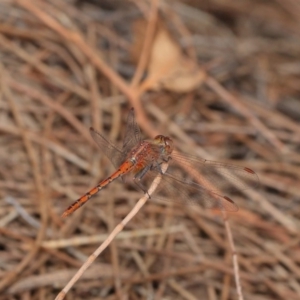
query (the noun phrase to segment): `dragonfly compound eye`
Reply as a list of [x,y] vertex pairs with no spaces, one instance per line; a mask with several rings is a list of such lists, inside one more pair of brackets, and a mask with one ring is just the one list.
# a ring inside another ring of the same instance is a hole
[[171,153],[174,147],[173,145],[173,141],[169,138],[168,137],[164,137],[164,142],[168,152]]
[[160,135],[158,135],[153,139],[158,142],[162,142],[164,140],[164,136]]

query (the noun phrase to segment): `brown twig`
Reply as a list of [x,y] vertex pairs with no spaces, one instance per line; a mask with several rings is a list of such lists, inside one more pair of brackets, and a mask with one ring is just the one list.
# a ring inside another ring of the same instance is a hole
[[234,275],[235,279],[236,287],[238,298],[239,300],[243,300],[244,299],[243,295],[242,290],[240,279],[239,270],[239,266],[237,253],[234,242],[231,230],[226,212],[223,211],[222,213],[228,239],[231,251],[232,259],[234,270]]
[[17,106],[14,101],[13,96],[7,86],[7,80],[9,76],[4,70],[3,66],[1,64],[0,68],[1,72],[1,76],[0,80],[1,88],[10,105],[14,118],[19,128],[22,138],[27,154],[29,160],[32,167],[38,197],[40,206],[40,212],[41,216],[42,224],[37,234],[36,243],[17,267],[3,278],[0,283],[0,290],[4,289],[16,279],[16,278],[26,267],[34,258],[38,252],[40,248],[40,244],[45,236],[47,227],[47,220],[48,216],[46,203],[47,197],[44,192],[43,182],[36,153],[26,131],[25,132],[24,124]]
[[211,77],[207,77],[204,82],[213,90],[225,101],[230,105],[236,109],[248,119],[258,131],[259,133],[264,135],[268,139],[270,143],[276,147],[281,153],[287,151],[286,147],[282,144],[280,140],[257,118],[252,112],[237,99],[218,83],[215,79]]
[[151,45],[155,34],[156,24],[157,26],[158,12],[159,0],[152,0],[151,3],[151,8],[149,13],[148,24],[146,29],[144,41],[142,50],[136,70],[134,75],[131,81],[131,88],[136,88],[139,83],[146,68],[151,50]]

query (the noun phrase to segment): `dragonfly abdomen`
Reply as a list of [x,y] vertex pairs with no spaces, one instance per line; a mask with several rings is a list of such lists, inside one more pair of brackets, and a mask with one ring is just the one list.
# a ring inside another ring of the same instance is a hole
[[104,188],[110,183],[120,177],[126,174],[132,170],[135,164],[132,160],[126,160],[113,174],[104,180],[99,183],[99,184],[84,195],[81,197],[66,209],[64,213],[63,212],[62,217],[66,217],[67,216],[75,211],[83,205],[94,195]]

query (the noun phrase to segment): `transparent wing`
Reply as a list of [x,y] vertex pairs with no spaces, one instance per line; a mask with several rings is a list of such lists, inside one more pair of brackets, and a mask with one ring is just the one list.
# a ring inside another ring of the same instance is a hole
[[175,153],[171,155],[172,159],[172,163],[168,169],[167,173],[172,174],[173,165],[176,164],[181,166],[181,168],[185,169],[182,180],[185,181],[187,174],[195,174],[195,170],[199,174],[194,176],[193,180],[201,184],[205,184],[198,175],[200,174],[201,176],[209,181],[210,185],[209,189],[215,191],[221,190],[229,193],[233,193],[237,192],[241,190],[250,189],[254,189],[259,187],[259,179],[256,173],[251,169],[246,167],[230,164],[214,161],[202,159],[198,157],[185,155],[185,154]]
[[[259,186],[259,180],[257,174],[251,169],[234,165],[200,159],[197,157],[187,156],[175,153],[169,163],[169,166],[160,183],[154,195],[155,198],[170,201],[181,204],[195,204],[205,208],[211,208],[228,211],[237,211],[238,208],[229,195],[234,194],[242,190]],[[160,171],[160,166],[159,164],[150,170],[141,178],[140,183],[146,191],[154,179]]]
[[122,151],[118,149],[115,145],[104,137],[101,133],[97,132],[94,128],[90,127],[90,133],[92,137],[98,146],[101,150],[109,159],[116,168],[123,162],[127,155],[137,144],[141,142],[141,136],[140,129],[138,125],[135,121],[135,115],[132,107],[127,118],[127,123],[126,127],[124,140],[123,144]]
[[104,136],[91,127],[90,129],[90,133],[96,144],[97,144],[100,149],[112,163],[116,168],[120,165],[120,163],[124,157],[123,153],[111,142],[107,140]]
[[123,153],[125,157],[134,147],[135,146],[141,142],[141,136],[140,129],[138,125],[135,120],[135,115],[134,110],[132,107],[131,109],[128,116],[127,121],[124,139],[122,150],[122,154]]
[[[197,205],[203,207],[201,208],[209,209],[226,210],[224,211],[234,212],[238,210],[238,206],[227,196],[219,194],[211,190],[209,190],[198,184],[193,181],[183,181],[176,173],[174,176],[167,173],[162,176],[162,179],[158,187],[154,193],[150,198],[154,198],[169,202],[177,203],[181,205]],[[142,180],[142,183],[146,191],[158,173],[152,170],[147,173]]]

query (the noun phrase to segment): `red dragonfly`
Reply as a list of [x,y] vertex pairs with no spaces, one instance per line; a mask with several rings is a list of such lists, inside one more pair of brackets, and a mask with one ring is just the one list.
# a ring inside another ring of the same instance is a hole
[[[117,178],[130,176],[137,187],[141,190],[146,193],[153,179],[160,173],[162,174],[161,166],[164,162],[168,162],[169,167],[165,173],[163,173],[162,179],[154,196],[183,204],[196,204],[206,208],[211,208],[233,212],[238,210],[238,207],[229,196],[220,194],[219,190],[225,191],[229,193],[236,193],[244,189],[257,187],[259,183],[257,174],[250,168],[212,161],[173,152],[173,141],[168,137],[161,135],[156,136],[153,140],[142,140],[140,130],[135,120],[133,107],[129,114],[122,149],[119,149],[105,138],[104,136],[92,128],[90,128],[91,135],[96,143],[104,154],[108,157],[117,170],[80,198],[65,210],[62,216],[65,217],[72,213],[88,201],[90,198]],[[203,177],[207,179],[209,183],[207,186],[207,181],[203,181]]]

